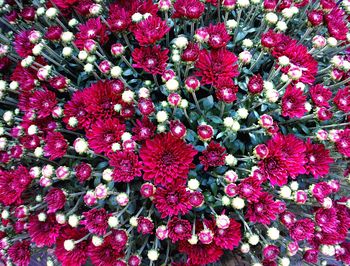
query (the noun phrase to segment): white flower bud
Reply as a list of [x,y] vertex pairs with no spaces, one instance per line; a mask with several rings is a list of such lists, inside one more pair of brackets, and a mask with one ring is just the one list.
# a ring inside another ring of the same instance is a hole
[[188,239],[188,242],[192,245],[196,245],[198,242],[198,236],[196,235],[192,235],[190,239]]
[[287,257],[283,257],[283,258],[279,260],[279,265],[282,266],[289,266],[290,264],[290,259]]
[[158,132],[161,133],[165,132],[166,130],[166,126],[163,124],[158,124],[157,129]]
[[164,111],[159,111],[158,113],[157,111],[156,118],[158,122],[158,123],[162,123],[166,121],[167,121],[168,117],[168,114]]
[[242,119],[246,119],[248,117],[249,113],[247,109],[245,108],[239,108],[237,112],[238,116]]
[[245,203],[243,199],[239,197],[236,197],[232,199],[232,204],[231,202],[232,207],[238,210],[243,209],[245,207]]
[[38,214],[38,220],[42,222],[46,221],[47,215],[44,213],[42,212]]
[[140,88],[140,89],[138,94],[140,98],[149,98],[150,94],[150,93],[149,89],[148,89],[144,87]]
[[110,216],[112,217],[109,217],[108,222],[109,227],[113,228],[117,228],[117,227],[119,224],[118,218],[114,216]]
[[110,73],[113,78],[119,78],[122,74],[122,69],[118,66],[114,66],[113,68],[112,66]]
[[62,51],[62,53],[63,57],[67,57],[66,58],[71,56],[73,52],[73,49],[70,47],[64,47]]
[[89,63],[88,63],[84,65],[84,71],[88,73],[91,73],[92,72],[94,68],[93,64]]
[[278,21],[276,25],[276,27],[278,30],[283,32],[287,30],[288,27],[287,26],[286,22],[282,21]]
[[50,19],[52,19],[56,17],[58,13],[58,10],[56,8],[52,7],[48,9],[47,9],[45,13],[46,17]]
[[134,216],[130,218],[130,222],[129,220],[131,226],[136,227],[137,227],[138,224],[137,217]]
[[250,48],[253,46],[253,41],[250,39],[244,39],[242,43],[243,47]]
[[280,194],[282,198],[287,199],[291,198],[292,191],[291,190],[288,186],[282,186],[280,189],[279,194]]
[[165,85],[166,87],[169,91],[174,91],[178,90],[179,86],[179,82],[174,78],[169,80],[168,80]]
[[244,8],[248,7],[250,5],[250,1],[248,0],[238,0],[237,3],[238,6]]
[[79,21],[77,19],[73,18],[69,20],[68,25],[73,28],[74,27],[79,24]]
[[233,19],[229,20],[227,20],[226,23],[226,27],[231,30],[236,28],[237,26],[237,21]]
[[265,20],[270,24],[276,24],[278,20],[278,16],[274,13],[272,12],[270,12],[265,15]]
[[34,153],[35,157],[39,158],[42,157],[44,152],[42,147],[37,147],[36,149],[35,147]]
[[148,251],[147,255],[150,261],[154,261],[158,260],[159,254],[159,252],[157,250],[153,249],[152,249]]
[[113,170],[108,168],[104,170],[102,174],[102,179],[108,182],[112,180],[113,178],[112,173],[113,175]]
[[10,214],[8,210],[4,209],[1,214],[1,218],[7,220],[9,218]]
[[66,43],[71,42],[74,38],[74,34],[72,32],[66,31],[67,32],[63,32],[61,35],[61,40]]
[[281,65],[283,67],[288,66],[290,63],[290,61],[288,57],[286,56],[282,56],[278,58],[278,62],[280,66]]
[[242,253],[246,254],[250,252],[250,245],[248,243],[244,243],[242,244],[240,249]]
[[329,37],[327,40],[327,44],[331,47],[336,47],[338,43],[337,41],[338,40],[333,37]]
[[44,46],[42,45],[44,44],[38,43],[40,44],[36,44],[33,48],[32,51],[33,55],[36,55],[34,56],[40,55],[42,51]]
[[224,117],[223,123],[226,128],[228,128],[232,127],[234,120],[232,117],[226,117],[225,119]]
[[85,139],[81,138],[77,138],[74,142],[73,145],[75,150],[78,154],[82,154],[88,151],[89,147],[88,148],[88,143]]
[[239,60],[244,64],[249,64],[251,61],[252,56],[250,52],[246,50],[242,52],[239,55]]
[[99,237],[95,235],[92,237],[92,244],[97,247],[102,245],[103,243],[103,238]]
[[69,239],[70,240],[65,240],[64,243],[64,249],[67,251],[72,251],[75,247],[74,241]]
[[171,55],[173,56],[171,57],[173,62],[175,63],[180,62],[181,58],[179,54],[173,54],[175,55]]
[[248,240],[249,244],[253,245],[254,246],[258,244],[260,240],[258,235],[254,234],[253,234],[249,236]]
[[87,59],[88,55],[88,53],[84,50],[83,50],[79,52],[78,57],[81,61],[85,61]]
[[41,16],[45,14],[45,8],[44,7],[40,7],[36,10],[36,14],[39,16]]
[[189,180],[188,183],[188,188],[192,190],[197,190],[199,188],[200,184],[198,180],[194,178],[193,178]]
[[176,38],[174,42],[174,44],[175,44],[177,48],[182,49],[186,48],[186,47],[188,44],[188,40],[185,36],[181,36],[177,38]]
[[233,156],[235,155],[229,154],[227,156],[226,154],[225,161],[226,165],[231,166],[235,166],[237,163],[237,159]]
[[14,118],[14,113],[11,111],[6,111],[3,115],[3,120],[7,123],[11,123]]
[[280,78],[281,82],[286,83],[290,80],[289,79],[288,75],[284,74],[282,74]]
[[274,89],[274,84],[272,82],[268,81],[264,81],[263,86],[265,90],[270,90]]
[[182,99],[180,103],[180,107],[184,109],[186,109],[188,106],[188,101],[186,99]]
[[134,92],[130,90],[127,90],[123,92],[122,95],[122,99],[124,102],[129,103],[133,102],[135,94]]
[[278,101],[279,97],[279,92],[277,90],[273,89],[269,89],[268,91],[267,89],[265,95],[267,99],[270,103],[274,103]]
[[68,219],[68,224],[72,227],[74,228],[78,226],[80,218],[79,220],[79,217],[77,215],[73,214],[74,215],[70,215]]
[[267,232],[268,237],[272,240],[276,240],[279,239],[280,235],[280,231],[276,228],[274,227],[272,227],[268,229]]
[[235,132],[239,131],[240,127],[240,123],[238,121],[234,120],[232,126],[231,125],[231,130]]
[[12,91],[16,91],[18,89],[19,85],[20,84],[16,81],[12,81],[9,85],[9,89]]
[[142,14],[137,12],[138,13],[134,13],[131,18],[132,18],[132,21],[135,22],[139,22],[143,19],[143,15]]
[[294,191],[297,191],[299,189],[299,185],[298,182],[294,181],[293,180],[290,184],[290,188]]
[[299,13],[299,8],[295,6],[293,6],[290,8],[292,13],[295,15]]

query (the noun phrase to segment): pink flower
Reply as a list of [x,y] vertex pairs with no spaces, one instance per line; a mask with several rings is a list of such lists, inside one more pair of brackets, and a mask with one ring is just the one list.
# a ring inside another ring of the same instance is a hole
[[224,48],[220,48],[222,49],[213,50],[209,52],[208,50],[200,50],[199,58],[195,65],[198,70],[196,73],[196,75],[202,78],[201,82],[203,85],[208,84],[212,84],[215,86],[217,85],[219,80],[223,78],[233,78],[239,75],[237,64],[236,66],[237,59],[236,55],[229,51]]
[[137,229],[138,233],[140,233],[144,235],[149,234],[153,234],[154,225],[151,219],[147,217],[140,216],[137,220]]
[[293,117],[299,118],[303,116],[307,111],[305,107],[306,100],[306,96],[304,95],[303,94],[301,90],[293,86],[288,86],[282,98],[282,116],[287,116],[291,118],[295,118]]
[[89,232],[94,234],[101,235],[105,234],[108,227],[108,219],[110,215],[111,214],[108,214],[104,208],[99,208],[101,209],[92,209],[87,212],[83,212],[84,220],[81,222]]
[[232,250],[239,245],[239,241],[240,242],[242,237],[241,232],[241,224],[231,218],[229,226],[225,229],[221,228],[216,228],[214,234],[214,238],[215,244],[222,248],[230,250]]
[[248,87],[248,91],[253,94],[258,94],[262,92],[263,90],[263,80],[260,74],[256,74],[258,75],[253,75],[249,80],[247,87]]
[[296,221],[289,229],[290,235],[293,240],[297,241],[308,240],[312,238],[313,237],[315,224],[314,223],[311,219],[307,218]]
[[175,216],[169,222],[167,226],[167,227],[169,231],[169,237],[172,241],[174,243],[180,240],[188,240],[191,236],[191,232],[192,228],[190,223],[189,222],[189,221],[182,219],[180,219]]
[[224,23],[219,23],[215,25],[211,24],[210,24],[207,30],[207,31],[209,35],[208,43],[210,47],[214,49],[218,49],[222,47],[225,47],[226,45],[230,40],[230,35],[228,34]]
[[326,88],[320,84],[318,84],[316,85],[309,88],[311,89],[309,89],[312,100],[315,104],[316,106],[321,107],[328,107],[330,106],[328,102],[332,97],[332,91],[331,93],[330,89]]
[[130,182],[136,177],[137,177],[141,176],[141,172],[142,166],[141,162],[139,162],[138,157],[134,152],[128,152],[125,151],[121,152],[113,153],[109,156],[110,160],[110,165],[114,167],[113,174],[112,173],[113,179],[114,181],[119,182]]
[[339,153],[340,153],[347,157],[350,157],[350,129],[344,129],[346,130],[342,130],[339,134],[339,138],[336,142],[336,147]]
[[9,248],[7,252],[9,257],[14,264],[20,266],[28,266],[30,263],[30,255],[31,257],[30,250],[30,241],[17,241]]
[[174,10],[175,8],[175,12],[173,15],[174,18],[197,19],[200,18],[200,17],[203,13],[205,9],[205,6],[201,1],[197,0],[176,0],[176,1],[173,6]]
[[350,87],[345,87],[347,88],[340,89],[338,90],[336,95],[334,98],[334,102],[338,108],[340,110],[346,113],[350,112]]
[[137,24],[134,30],[135,37],[139,44],[143,46],[154,44],[158,41],[162,39],[163,37],[170,29],[167,25],[165,21],[163,21],[160,17],[156,16],[151,16],[146,19],[142,21]]
[[169,186],[165,188],[158,187],[154,196],[154,203],[156,207],[161,214],[161,217],[164,218],[168,216],[172,216],[180,214],[184,215],[187,214],[192,207],[189,202],[190,191],[189,193],[184,186],[173,185],[175,186]]
[[45,202],[46,202],[48,206],[48,210],[47,213],[54,213],[58,210],[62,209],[64,206],[66,202],[66,197],[64,193],[61,189],[57,188],[51,188],[45,198]]
[[160,184],[164,186],[178,182],[183,183],[187,178],[188,173],[192,165],[193,157],[198,153],[192,146],[187,144],[182,140],[174,136],[170,133],[165,134],[159,134],[152,140],[148,139],[142,147],[139,153],[144,165],[143,169],[144,173],[143,177],[145,181],[154,180],[155,184]]
[[204,170],[208,170],[209,167],[214,167],[221,166],[225,164],[226,151],[227,150],[218,143],[213,141],[211,141],[207,147],[202,153],[202,156],[200,156],[200,163],[204,166]]
[[57,132],[49,132],[45,140],[46,145],[44,147],[44,154],[45,156],[49,156],[50,160],[53,160],[58,158],[62,158],[66,153],[68,146],[67,140],[64,137],[61,133]]
[[153,75],[158,74],[163,74],[167,65],[168,55],[169,50],[167,49],[162,50],[160,46],[151,46],[147,47],[135,48],[133,52],[132,53],[132,57],[134,62],[133,67],[143,69],[144,71]]
[[97,41],[102,45],[108,41],[108,37],[105,24],[101,22],[100,16],[96,18],[90,18],[86,23],[79,26],[79,31],[76,35],[76,39],[75,43],[76,45],[79,49],[83,49],[85,41],[89,39],[93,39]]
[[49,214],[51,215],[48,215],[45,221],[39,221],[38,216],[39,215],[34,215],[30,218],[28,228],[28,232],[30,236],[33,243],[39,247],[43,247],[45,246],[50,247],[57,242],[56,241],[56,240],[59,235],[59,234],[61,227],[56,221],[55,215],[53,214]]

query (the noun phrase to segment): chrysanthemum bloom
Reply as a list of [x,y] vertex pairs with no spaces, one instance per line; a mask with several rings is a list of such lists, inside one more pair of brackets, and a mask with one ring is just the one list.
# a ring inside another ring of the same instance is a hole
[[130,26],[132,22],[130,14],[123,8],[122,8],[115,4],[110,5],[110,12],[107,21],[110,26],[110,27],[113,32],[121,32],[127,30],[129,26]]
[[167,49],[162,50],[160,46],[158,44],[157,46],[143,47],[139,48],[135,48],[132,53],[133,62],[135,62],[132,67],[144,69],[144,71],[153,75],[158,74],[163,74],[167,65],[168,55],[169,50]]
[[121,140],[121,137],[125,130],[125,124],[121,124],[121,122],[117,119],[109,119],[105,120],[101,119],[95,122],[91,127],[91,129],[87,131],[86,135],[87,135],[89,145],[95,152],[100,153],[107,153],[112,151],[112,144],[117,143]]
[[31,257],[30,250],[30,241],[17,241],[9,248],[7,252],[9,256],[9,257],[14,264],[20,266],[28,266],[30,262],[30,255]]
[[38,247],[43,247],[45,246],[50,247],[57,242],[56,241],[56,240],[59,235],[59,234],[61,227],[56,221],[55,214],[51,214],[46,217],[45,221],[39,221],[38,216],[39,215],[35,215],[31,216],[29,220],[28,231],[31,238],[31,241],[35,243]]
[[263,79],[260,74],[256,74],[258,75],[253,75],[249,80],[248,85],[247,83],[248,91],[253,94],[258,94],[262,92],[263,90],[263,86],[264,84]]
[[249,202],[258,200],[261,193],[262,188],[261,185],[261,181],[256,178],[252,177],[247,177],[238,185],[237,189],[237,193],[242,197],[248,200]]
[[64,137],[61,133],[57,132],[49,132],[45,139],[44,154],[45,156],[49,156],[50,160],[53,160],[58,158],[62,158],[66,153],[68,146],[67,140]]
[[153,140],[148,139],[141,148],[139,153],[144,165],[143,169],[144,173],[143,177],[145,181],[154,180],[156,185],[160,184],[164,186],[177,182],[181,183],[185,183],[189,171],[192,166],[193,157],[197,154],[197,152],[192,145],[186,144],[185,141],[174,136],[170,132],[165,134],[157,134]]
[[293,86],[288,86],[282,98],[282,102],[281,104],[282,110],[282,114],[283,116],[287,116],[291,118],[299,118],[303,116],[307,111],[305,107],[306,99],[306,97],[301,90]]
[[216,142],[212,141],[211,141],[207,147],[202,153],[202,156],[200,156],[200,163],[204,166],[204,170],[208,170],[209,167],[214,167],[221,166],[225,164],[226,150],[225,148],[220,145],[221,144]]
[[346,113],[350,112],[350,87],[348,87],[338,90],[336,95],[334,98],[334,102],[338,108],[340,110]]
[[189,202],[190,192],[186,190],[186,187],[179,185],[175,184],[166,188],[158,187],[154,196],[154,203],[157,209],[161,214],[161,218],[164,218],[168,216],[172,216],[180,214],[185,215],[192,207]]
[[215,25],[211,24],[209,26],[207,29],[207,31],[209,35],[208,43],[210,47],[214,49],[218,49],[222,47],[225,47],[227,43],[228,43],[230,39],[230,35],[228,34],[224,23],[219,23]]
[[137,231],[142,234],[144,235],[149,234],[153,234],[154,225],[151,219],[147,217],[141,216],[137,218]]
[[236,92],[237,93],[238,92],[238,88],[233,82],[231,78],[222,78],[217,81],[215,93],[219,101],[222,101],[226,103],[232,103],[237,100]]
[[245,217],[251,222],[255,223],[255,222],[264,224],[268,225],[273,221],[277,219],[277,216],[280,212],[280,206],[281,202],[275,201],[274,201],[272,196],[268,193],[264,192],[265,193],[261,193],[257,201],[255,202],[251,202],[248,206],[247,212]]
[[309,92],[310,92],[311,98],[315,105],[319,107],[328,107],[330,106],[328,101],[332,98],[332,93],[330,89],[326,88],[322,85],[321,84],[317,84],[317,85],[310,87]]
[[336,147],[339,153],[340,153],[348,157],[350,157],[350,129],[344,129],[346,130],[342,130],[339,135],[339,139],[336,143]]
[[305,167],[306,171],[311,174],[316,178],[325,176],[329,173],[330,163],[331,165],[334,161],[333,159],[330,155],[330,151],[326,149],[324,145],[322,144],[312,144],[310,139],[307,139],[309,140],[305,143],[306,149],[305,156],[307,160]]
[[223,78],[233,78],[239,75],[237,64],[236,66],[237,59],[236,55],[229,51],[224,48],[219,49],[210,51],[206,50],[201,50],[198,61],[196,62],[195,66],[198,70],[196,73],[197,76],[201,77],[201,84],[205,85],[206,84],[212,84],[215,86],[217,85],[219,80]]
[[0,169],[0,201],[5,205],[10,205],[17,202],[20,203],[21,199],[22,192],[26,189],[32,180],[27,169],[23,166],[19,166],[16,170],[4,171]]
[[38,118],[44,118],[50,116],[54,108],[57,104],[56,96],[53,92],[46,90],[36,90],[32,96],[30,98],[30,108],[37,114]]
[[347,25],[346,13],[341,9],[339,7],[335,7],[329,13],[325,15],[325,21],[330,35],[338,40],[346,40],[346,36],[349,31]]
[[175,11],[173,15],[173,18],[198,19],[202,15],[205,9],[205,6],[201,1],[197,0],[178,0],[174,3],[173,7]]
[[32,50],[34,46],[34,44],[30,42],[29,37],[30,34],[32,30],[26,30],[18,33],[15,37],[14,43],[14,47],[18,55],[24,58],[32,54]]
[[314,233],[315,228],[315,224],[314,223],[311,219],[307,218],[303,219],[302,219],[295,222],[292,227],[289,228],[290,235],[292,239],[297,241],[308,240],[312,238]]
[[62,27],[58,26],[50,26],[47,30],[45,34],[45,38],[52,41],[58,41],[60,38],[63,31]]
[[58,210],[62,209],[64,206],[66,201],[66,197],[64,193],[61,189],[57,188],[51,188],[45,198],[45,202],[46,202],[48,206],[48,210],[47,213],[54,213]]
[[148,117],[145,116],[141,119],[143,120],[136,120],[136,124],[133,128],[132,130],[133,134],[133,139],[136,141],[141,141],[152,138],[156,129],[156,126],[150,121]]
[[72,228],[68,226],[61,229],[61,233],[56,243],[55,254],[59,262],[62,263],[62,266],[68,266],[75,265],[79,266],[84,264],[88,257],[88,241],[86,240],[79,241],[79,243],[75,243],[73,250],[66,250],[64,243],[66,240],[70,240],[75,241],[80,240],[88,234],[87,230],[80,228]]
[[103,242],[100,246],[96,246],[92,243],[91,242],[88,248],[88,254],[90,259],[93,264],[94,265],[98,265],[115,266],[117,260],[123,258],[125,254],[123,250],[123,249],[118,248],[114,245],[112,245],[113,239],[113,237],[114,236],[110,235],[104,238],[103,237]]
[[154,44],[158,41],[163,38],[163,37],[170,29],[167,25],[165,21],[163,21],[160,17],[156,16],[151,16],[146,19],[142,21],[137,24],[134,30],[134,34],[136,39],[139,43],[140,45],[145,46],[149,45]]
[[75,169],[75,174],[79,182],[81,182],[81,183],[87,180],[91,177],[92,171],[91,165],[83,162],[75,166],[74,171]]
[[325,208],[319,208],[315,213],[315,222],[317,226],[321,227],[321,230],[327,233],[336,233],[338,229],[339,221],[337,218],[337,212],[335,208],[323,209]]
[[116,153],[112,153],[109,155],[110,161],[110,165],[114,167],[113,174],[113,180],[117,182],[128,182],[132,181],[135,177],[137,177],[141,176],[142,163],[138,161],[138,156],[133,152],[123,151],[121,151]]
[[198,44],[196,43],[190,42],[183,51],[181,55],[181,59],[186,62],[193,62],[197,61],[198,57],[199,57],[200,49]]
[[229,227],[225,229],[219,228],[215,228],[214,240],[216,245],[220,247],[225,249],[232,250],[239,245],[239,243],[242,237],[241,232],[241,224],[239,223],[235,220],[231,218],[230,221]]
[[169,222],[167,226],[167,227],[169,231],[169,237],[172,241],[174,243],[180,240],[188,240],[191,236],[191,232],[192,228],[190,223],[188,220],[180,219],[176,217],[173,217]]
[[90,231],[89,232],[94,234],[101,235],[105,234],[108,227],[108,218],[110,217],[110,213],[109,215],[104,208],[99,208],[101,209],[93,209],[83,213],[84,219],[81,224],[84,224],[86,229]]
[[76,45],[79,49],[83,49],[85,41],[89,39],[98,40],[100,44],[101,45],[102,45],[108,41],[108,36],[106,31],[107,29],[105,24],[101,22],[100,16],[96,18],[92,18],[86,21],[86,23],[79,26],[79,31],[76,35],[76,39],[75,43]]

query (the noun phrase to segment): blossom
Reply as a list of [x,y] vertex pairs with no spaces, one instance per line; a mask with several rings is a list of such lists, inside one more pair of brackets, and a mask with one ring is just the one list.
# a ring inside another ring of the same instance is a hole
[[346,129],[342,131],[341,131],[339,135],[339,138],[336,143],[336,147],[339,153],[343,154],[345,156],[350,157],[350,129]]
[[42,247],[46,246],[50,247],[55,244],[60,232],[61,226],[56,221],[55,215],[54,214],[50,214],[46,217],[45,221],[39,221],[38,216],[39,215],[34,215],[30,218],[28,227],[28,231],[31,238],[31,241],[35,243],[38,247]]
[[44,147],[44,152],[45,156],[49,156],[51,160],[59,158],[62,158],[66,153],[68,146],[67,141],[61,133],[57,132],[50,132],[46,137],[45,141],[46,145]]
[[121,32],[127,30],[130,25],[131,25],[132,21],[131,22],[131,17],[128,11],[123,8],[122,8],[117,5],[113,5],[112,3],[110,10],[109,16],[107,20],[107,21],[110,26],[112,31],[115,32]]
[[86,229],[90,232],[94,234],[101,235],[105,234],[108,226],[108,219],[110,215],[111,214],[108,214],[104,208],[99,208],[101,209],[92,209],[87,212],[84,212],[83,215],[85,219],[81,223],[84,224]]
[[301,219],[295,222],[289,229],[290,235],[293,240],[298,241],[307,240],[312,238],[314,231],[314,227],[315,227],[314,223],[311,219],[307,218],[303,219]]
[[180,219],[175,216],[169,221],[167,227],[169,231],[169,237],[172,241],[174,243],[180,240],[186,240],[190,238],[191,236],[191,225],[188,220]]
[[135,177],[137,177],[141,176],[141,171],[142,165],[140,161],[139,163],[138,157],[134,152],[124,151],[122,152],[113,153],[109,156],[110,160],[110,165],[114,167],[113,176],[113,180],[117,182],[128,182],[132,181]]
[[307,111],[305,107],[306,97],[302,92],[301,90],[297,88],[292,86],[288,86],[282,98],[282,114],[283,116],[287,116],[291,118],[295,118],[293,117],[299,118],[303,116],[306,112]]
[[347,88],[340,89],[338,90],[336,95],[334,98],[334,102],[338,108],[340,110],[346,113],[349,112],[350,112],[350,87],[345,87]]
[[167,25],[166,22],[157,16],[151,16],[146,19],[142,21],[137,24],[134,30],[135,37],[139,44],[144,46],[154,44],[162,38],[170,29]]
[[87,231],[82,228],[72,228],[68,226],[61,229],[61,233],[56,242],[55,254],[58,260],[63,266],[76,265],[83,265],[86,261],[88,257],[88,241],[86,240],[79,241],[79,242],[74,244],[74,249],[69,251],[65,249],[64,244],[66,240],[74,240],[72,241],[80,240],[87,235]]
[[216,245],[220,247],[225,249],[232,250],[239,245],[239,243],[242,237],[241,234],[241,224],[231,218],[230,221],[229,227],[225,229],[220,228],[216,228],[215,230],[214,239]]
[[228,42],[230,39],[230,35],[228,34],[224,23],[219,23],[215,25],[211,24],[210,24],[207,30],[207,31],[209,35],[208,43],[210,47],[214,49],[218,49],[222,47],[225,47]]
[[108,119],[104,120],[100,119],[101,120],[96,121],[87,132],[87,136],[89,145],[95,152],[100,153],[106,153],[111,152],[112,148],[112,144],[117,143],[121,140],[121,137],[125,130],[125,125],[121,123],[118,119]]
[[19,32],[15,37],[14,43],[14,47],[18,55],[24,58],[32,54],[32,50],[34,46],[35,45],[31,43],[29,39],[29,36],[31,32],[31,30],[26,30]]
[[331,93],[330,89],[326,88],[322,85],[321,84],[317,84],[317,85],[310,87],[310,89],[309,89],[312,100],[316,106],[321,107],[328,107],[330,106],[328,101],[332,98],[332,91]]
[[195,67],[199,70],[196,73],[197,76],[202,78],[201,80],[201,84],[212,84],[215,86],[217,85],[219,80],[223,78],[233,78],[239,75],[237,64],[236,66],[237,59],[236,55],[223,48],[214,50],[210,51],[206,50],[201,50],[200,52],[198,61],[195,63]]
[[255,94],[261,93],[263,90],[263,80],[260,74],[256,74],[258,75],[253,75],[249,80],[248,85],[247,83],[248,90],[250,93]]
[[78,181],[82,183],[90,178],[92,173],[92,169],[90,165],[86,163],[83,162],[75,166],[74,171],[75,169],[75,174],[78,180]]
[[102,45],[108,41],[108,36],[106,31],[106,27],[104,23],[102,23],[100,17],[96,17],[98,18],[90,18],[90,19],[86,21],[86,23],[79,26],[79,31],[76,35],[76,39],[75,42],[76,46],[80,49],[84,48],[84,44],[86,40],[92,39],[94,40],[98,40],[101,45]]
[[96,246],[92,243],[89,245],[88,250],[88,254],[91,260],[94,265],[101,265],[112,266],[116,265],[116,261],[124,257],[124,251],[113,243],[114,240],[112,235],[108,235],[110,236],[105,237],[102,244],[98,246]]
[[23,166],[18,166],[16,170],[5,171],[0,169],[0,202],[6,205],[10,205],[17,202],[21,202],[21,196],[31,182],[32,180],[27,169]]
[[200,49],[198,44],[196,43],[190,42],[183,51],[181,55],[181,59],[186,62],[193,62],[197,61],[198,57],[199,57]]
[[64,206],[66,201],[66,197],[64,193],[61,189],[57,188],[51,188],[45,198],[45,202],[47,203],[48,207],[48,213],[54,213],[58,210],[62,209]]
[[280,207],[281,203],[277,201],[274,201],[272,196],[266,192],[262,193],[261,193],[257,201],[250,204],[249,204],[245,218],[246,217],[251,222],[256,222],[268,225],[273,221],[277,219],[277,216],[280,212]]
[[305,167],[306,171],[311,174],[316,178],[324,176],[328,174],[329,172],[330,164],[334,162],[333,158],[331,157],[330,156],[330,151],[326,149],[324,145],[322,144],[312,144],[310,140],[310,139],[305,143],[306,151],[305,156],[307,160]]
[[152,234],[153,233],[154,225],[151,219],[147,217],[145,217],[141,216],[137,218],[137,229],[138,233],[140,233],[144,235],[148,234]]
[[194,19],[198,19],[203,14],[205,7],[205,6],[201,1],[197,0],[176,0],[173,6],[175,10],[174,15],[173,13],[173,18],[179,18]]
[[54,107],[56,106],[57,102],[55,93],[52,92],[47,90],[36,90],[32,96],[30,98],[30,107],[33,111],[37,113],[39,119],[40,118],[44,118],[50,116],[52,112]]
[[225,164],[226,151],[227,150],[218,143],[213,141],[211,141],[207,147],[206,150],[202,152],[202,156],[200,156],[200,163],[204,166],[204,170],[208,170],[209,167],[214,167],[221,166]]
[[30,246],[30,241],[17,241],[9,248],[7,252],[9,256],[9,257],[12,261],[14,263],[19,266],[28,266],[30,263],[30,256],[31,256],[29,248]]
[[187,144],[181,139],[175,137],[170,133],[165,134],[157,134],[153,140],[148,139],[140,150],[139,154],[144,164],[143,169],[144,173],[143,177],[145,181],[154,180],[155,184],[159,184],[166,186],[175,182],[182,182],[187,179],[188,173],[192,165],[193,158],[197,153],[191,145]]
[[132,53],[132,57],[134,62],[133,67],[143,69],[144,71],[149,73],[153,75],[158,74],[162,74],[165,70],[167,63],[168,57],[167,55],[169,51],[168,49],[164,49],[162,50],[160,46],[156,45],[157,46],[143,47],[134,49]]
[[164,218],[168,216],[172,216],[180,214],[184,215],[188,213],[188,212],[192,207],[189,202],[190,192],[186,190],[184,186],[173,185],[165,188],[158,187],[154,195],[154,203],[156,207],[161,214],[161,217]]

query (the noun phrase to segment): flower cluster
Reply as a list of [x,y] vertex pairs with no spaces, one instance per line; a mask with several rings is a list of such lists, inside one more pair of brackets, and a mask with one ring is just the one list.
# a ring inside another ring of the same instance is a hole
[[40,259],[48,265],[78,266],[83,265],[131,266],[148,265],[219,265],[227,254],[255,266],[322,265],[338,263],[350,264],[350,199],[348,195],[350,178],[350,1],[320,0],[117,0],[56,0],[46,1],[2,0],[0,4],[0,209],[0,264],[24,266],[33,265]]

